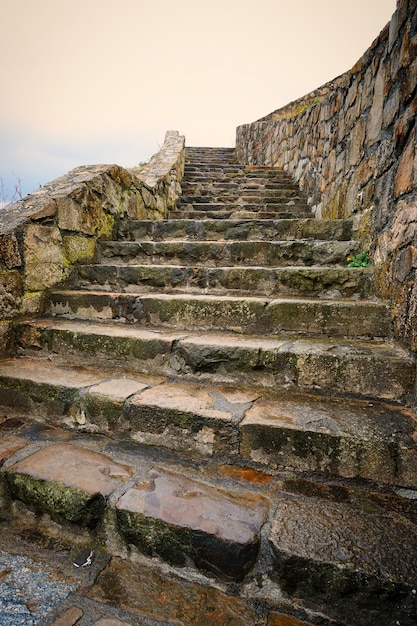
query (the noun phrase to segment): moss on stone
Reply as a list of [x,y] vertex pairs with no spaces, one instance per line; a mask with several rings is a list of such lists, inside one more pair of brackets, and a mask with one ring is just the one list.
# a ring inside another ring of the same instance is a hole
[[19,499],[38,513],[48,513],[56,522],[68,522],[80,525],[90,525],[98,520],[103,515],[105,504],[104,497],[98,494],[93,496],[73,487],[69,487],[59,482],[47,481],[35,478],[26,474],[21,474],[8,471],[5,476],[13,493],[13,497]]

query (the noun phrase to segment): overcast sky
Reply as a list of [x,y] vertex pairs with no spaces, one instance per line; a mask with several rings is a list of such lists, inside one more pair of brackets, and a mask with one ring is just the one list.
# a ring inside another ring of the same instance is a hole
[[21,179],[24,194],[79,165],[95,163],[115,163],[129,167],[146,160],[161,147],[166,130],[176,130],[185,135],[187,145],[233,146],[237,126],[257,119],[318,87],[351,68],[380,32],[396,9],[395,0],[209,0],[0,0],[2,31],[0,39],[1,85],[0,112],[0,176],[8,187],[13,185],[13,172]]

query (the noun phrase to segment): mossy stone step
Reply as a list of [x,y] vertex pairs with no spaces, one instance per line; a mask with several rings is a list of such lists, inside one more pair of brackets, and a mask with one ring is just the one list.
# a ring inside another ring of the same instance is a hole
[[257,203],[252,202],[248,203],[228,202],[183,202],[180,200],[177,204],[177,210],[192,210],[204,212],[227,211],[237,212],[242,211],[255,213],[259,211],[274,213],[279,213],[280,211],[291,210],[296,215],[298,211],[309,211],[307,204],[302,202],[299,198],[294,198],[294,200],[290,199],[285,199],[275,203],[269,201],[269,199],[261,200]]
[[223,333],[194,334],[186,331],[148,330],[132,326],[64,320],[38,320],[31,322],[22,322],[17,329],[17,339],[21,349],[39,349],[46,355],[51,351],[70,363],[90,365],[100,363],[107,368],[111,365],[129,371],[223,384],[245,384],[294,391],[347,394],[407,402],[413,395],[415,387],[415,370],[414,361],[407,352],[399,347],[380,342],[327,339],[283,339],[253,335],[239,336]]
[[191,330],[226,330],[246,334],[296,334],[300,336],[315,336],[322,335],[353,337],[391,337],[391,322],[388,307],[384,302],[356,300],[272,299],[257,297],[216,296],[183,294],[138,294],[132,293],[70,290],[54,291],[49,296],[46,311],[49,315],[82,319],[116,320],[141,324]]
[[347,266],[346,259],[360,252],[361,243],[353,241],[288,240],[281,241],[192,241],[171,240],[162,242],[146,241],[118,241],[102,242],[99,247],[99,258],[104,263],[136,265],[141,264],[154,265],[169,264],[211,267],[222,266],[254,266],[273,267],[322,265],[327,266],[336,265]]
[[206,210],[202,211],[195,209],[190,209],[189,205],[177,210],[169,210],[169,219],[216,220],[226,219],[235,220],[264,220],[262,219],[273,220],[306,219],[311,218],[311,211],[307,210],[304,205],[290,205],[284,210],[278,210],[271,211],[260,208],[256,210],[248,210],[243,206],[235,210]]
[[352,239],[352,220],[318,220],[310,218],[308,219],[289,219],[273,220],[269,219],[235,220],[230,219],[226,221],[213,219],[200,220],[186,219],[173,219],[157,221],[153,220],[124,220],[119,223],[119,236],[125,240],[146,240],[163,241],[173,239],[186,239],[203,241],[208,240],[237,240],[241,241],[260,240],[266,241],[271,240],[313,239],[346,241]]
[[78,288],[98,290],[106,289],[134,292],[154,292],[163,290],[167,293],[209,293],[213,295],[241,295],[284,296],[335,298],[356,297],[367,298],[372,292],[372,276],[370,270],[365,268],[319,267],[295,267],[275,268],[253,267],[218,267],[212,268],[183,265],[119,265],[102,263],[98,264],[80,266],[75,270],[68,284],[76,284]]
[[3,407],[9,406],[42,422],[80,432],[89,432],[105,434],[157,449],[173,450],[188,459],[214,459],[227,464],[246,464],[270,472],[318,472],[325,476],[366,479],[407,488],[417,488],[414,468],[417,461],[417,445],[414,436],[417,424],[417,416],[412,410],[379,401],[353,400],[337,397],[323,399],[314,395],[279,393],[248,387],[205,385],[171,381],[163,377],[152,377],[96,367],[78,369],[35,358],[21,358],[4,361],[0,381],[0,402]]

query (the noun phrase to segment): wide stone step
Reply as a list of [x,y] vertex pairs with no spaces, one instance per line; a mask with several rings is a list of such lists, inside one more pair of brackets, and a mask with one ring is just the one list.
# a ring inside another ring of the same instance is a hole
[[309,239],[346,241],[352,239],[352,222],[348,220],[319,220],[311,219],[261,220],[208,220],[176,219],[156,221],[152,220],[121,220],[119,227],[119,235],[122,240],[144,240],[163,241],[173,239],[197,239],[201,241],[232,240],[248,241],[257,240],[267,241],[303,239]]
[[2,362],[0,370],[0,404],[48,424],[68,428],[75,432],[89,432],[114,435],[140,444],[174,451],[195,459],[216,459],[229,464],[246,464],[268,472],[318,472],[325,476],[366,479],[409,488],[417,488],[417,478],[414,470],[417,457],[417,446],[414,435],[417,424],[415,411],[379,401],[349,400],[341,398],[324,399],[313,395],[269,394],[264,398],[260,389],[184,383],[132,373],[126,375],[114,370],[75,368],[60,366],[48,360],[18,358]]
[[82,291],[54,291],[49,296],[46,312],[54,316],[85,319],[114,320],[188,330],[226,330],[247,334],[261,334],[266,335],[290,333],[305,336],[323,335],[354,337],[391,337],[391,321],[387,305],[381,302],[352,300],[328,300],[245,298],[203,295],[175,294],[160,294],[150,295],[118,292]]
[[397,346],[384,342],[358,341],[343,339],[303,339],[275,338],[256,335],[245,336],[222,333],[198,333],[139,328],[134,326],[77,321],[45,319],[20,323],[16,330],[16,340],[21,350],[36,350],[47,356],[51,351],[68,363],[90,366],[100,363],[104,368],[115,367],[125,371],[167,376],[193,381],[198,380],[212,383],[250,385],[282,390],[352,395],[408,402],[415,390],[415,364],[409,353]]
[[177,205],[177,210],[197,210],[202,212],[229,211],[235,212],[240,211],[253,212],[264,211],[272,213],[277,213],[280,211],[293,211],[297,214],[300,210],[308,213],[309,209],[306,203],[299,202],[296,197],[295,202],[291,199],[273,203],[268,200],[257,203],[248,203],[242,204],[231,202],[202,202],[190,203],[179,201]]
[[241,581],[254,566],[260,549],[260,533],[268,512],[268,500],[256,494],[228,492],[200,481],[155,467],[149,469],[141,479],[130,480],[137,466],[137,459],[132,459],[132,464],[115,461],[108,455],[73,444],[61,442],[44,447],[3,470],[2,481],[6,485],[12,499],[17,499],[38,512],[48,514],[58,524],[70,523],[81,528],[105,523],[106,499],[114,498],[111,506],[116,518],[113,531],[126,546],[134,545],[150,556],[158,556],[174,566],[193,566],[228,580]]
[[[101,571],[94,584],[81,587],[86,600],[106,600],[139,616],[166,623],[231,624],[238,626],[266,622],[271,625],[353,624],[361,626],[377,623],[412,625],[417,606],[415,590],[417,530],[411,519],[416,507],[401,489],[326,481],[282,479],[243,467],[200,462],[198,468],[166,457],[158,460],[138,449],[116,447],[111,440],[84,434],[68,443],[68,433],[55,427],[53,441],[48,441],[46,428],[33,447],[31,426],[21,418],[14,440],[4,441],[0,479],[5,501],[3,512],[18,527],[25,510],[26,536],[40,536],[39,526],[45,518],[52,518],[54,546],[62,534],[66,547],[71,533],[82,538],[88,547],[86,553],[93,561],[105,550],[114,557],[99,566]],[[136,551],[134,559],[122,559],[119,554]],[[375,622],[374,616],[383,614],[383,621]],[[126,600],[120,604],[121,589]],[[97,551],[97,534],[102,543]],[[175,573],[164,562],[176,567]],[[189,611],[190,597],[195,603]]]
[[173,210],[169,211],[169,215],[170,219],[185,219],[202,220],[211,219],[215,220],[226,219],[233,221],[240,220],[257,220],[266,219],[270,220],[291,219],[309,219],[312,215],[310,210],[305,209],[304,205],[300,206],[296,205],[288,205],[285,210],[278,210],[270,211],[261,209],[254,211],[248,211],[244,206],[236,210],[227,210],[203,211],[191,209],[187,206],[180,210]]
[[253,267],[215,267],[211,268],[183,265],[138,265],[92,264],[78,267],[71,277],[71,284],[84,289],[138,292],[154,292],[163,290],[167,293],[208,293],[214,295],[246,295],[314,297],[329,298],[354,297],[367,298],[372,292],[372,276],[370,270],[365,268],[319,267],[287,267],[275,268]]
[[183,193],[179,199],[179,204],[187,204],[208,203],[206,202],[214,203],[256,204],[266,204],[264,203],[277,204],[286,203],[290,198],[295,203],[302,203],[303,199],[297,190],[283,188],[279,190],[246,190],[231,190],[230,193],[226,193],[222,190],[218,191],[208,190],[208,193],[189,194]]
[[252,192],[265,190],[270,191],[285,189],[299,191],[299,185],[295,183],[290,179],[283,179],[281,176],[278,180],[267,178],[245,179],[241,181],[227,179],[223,181],[215,180],[211,181],[210,177],[206,177],[203,181],[197,182],[189,181],[184,179],[181,185],[182,191],[184,195],[200,195],[200,190],[205,195],[223,190],[227,192],[235,190],[249,191]]
[[180,241],[146,241],[127,242],[123,241],[101,242],[99,249],[99,259],[104,263],[126,264],[130,265],[145,264],[160,265],[165,263],[172,264],[210,267],[223,266],[248,266],[283,267],[291,265],[305,266],[318,265],[347,265],[347,258],[353,256],[361,251],[361,242],[349,241],[328,241],[306,240],[282,241]]

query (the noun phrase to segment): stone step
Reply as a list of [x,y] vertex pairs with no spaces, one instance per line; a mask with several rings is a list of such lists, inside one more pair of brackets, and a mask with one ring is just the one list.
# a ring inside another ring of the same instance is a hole
[[206,195],[219,192],[232,193],[237,191],[254,193],[259,192],[271,192],[285,190],[298,191],[300,194],[299,186],[289,181],[282,180],[276,181],[269,179],[244,180],[240,182],[235,180],[217,181],[212,181],[209,179],[202,182],[195,182],[183,180],[181,186],[183,195]]
[[83,319],[110,320],[188,330],[225,330],[246,334],[315,336],[326,335],[337,337],[388,337],[392,334],[389,310],[385,303],[373,301],[347,300],[329,300],[246,298],[219,296],[180,294],[144,294],[116,292],[67,290],[52,292],[49,296],[46,311],[47,315]]
[[16,341],[20,350],[37,351],[46,357],[51,353],[66,363],[90,367],[99,364],[105,369],[112,367],[126,371],[167,376],[184,380],[223,384],[249,385],[290,391],[361,396],[407,402],[415,391],[415,364],[409,354],[398,346],[381,341],[365,341],[325,338],[296,339],[222,333],[196,333],[153,328],[149,329],[120,324],[83,321],[41,319],[19,323],[16,329]]
[[348,257],[352,257],[362,250],[361,242],[346,241],[293,240],[289,241],[192,241],[172,240],[159,242],[149,241],[115,241],[101,242],[99,249],[99,260],[104,263],[131,265],[143,264],[150,265],[170,264],[211,267],[224,266],[252,266],[275,267],[324,265],[328,266],[337,265],[346,267]]
[[89,432],[113,435],[146,446],[173,451],[194,459],[214,459],[223,463],[252,466],[260,471],[319,473],[327,477],[360,478],[412,489],[417,488],[417,479],[414,469],[417,458],[417,446],[414,435],[417,424],[417,415],[410,409],[379,401],[338,398],[322,398],[312,395],[268,393],[265,397],[260,389],[172,382],[163,377],[157,378],[131,372],[127,374],[112,369],[104,370],[97,365],[90,369],[61,366],[49,360],[21,357],[3,362],[0,371],[0,403],[3,408],[8,406],[41,422],[83,433]]
[[[38,429],[36,446],[32,446],[33,425],[23,419],[14,420],[15,436],[4,441],[0,479],[4,503],[2,511],[17,529],[25,519],[25,537],[36,536],[51,542],[62,537],[67,550],[71,535],[82,539],[92,560],[108,557],[98,565],[101,572],[93,585],[87,567],[81,591],[86,601],[109,599],[119,609],[131,609],[137,619],[161,623],[230,624],[241,626],[258,623],[271,625],[311,626],[315,624],[349,624],[400,623],[411,626],[417,609],[415,589],[417,532],[412,520],[416,507],[410,490],[329,480],[321,481],[273,476],[245,467],[201,461],[198,466],[179,462],[173,455],[159,458],[131,446],[117,446],[108,438],[74,433],[69,441],[69,433],[59,429]],[[375,614],[382,615],[384,620],[374,621]],[[197,604],[189,610],[190,598]],[[41,523],[49,518],[49,529]]]
[[306,210],[304,205],[300,206],[290,205],[284,210],[279,210],[269,211],[261,209],[254,211],[250,211],[241,206],[238,210],[222,210],[208,211],[192,210],[187,206],[181,210],[173,210],[169,211],[169,215],[170,219],[182,219],[203,220],[210,219],[215,220],[226,219],[234,221],[239,220],[256,220],[265,219],[269,220],[306,219],[310,219],[312,215],[310,210]]
[[184,177],[186,182],[192,181],[200,178],[206,181],[210,180],[214,181],[232,179],[239,181],[241,180],[247,182],[258,179],[283,180],[293,182],[286,173],[281,171],[261,169],[257,170],[248,170],[245,166],[235,165],[226,166],[218,165],[197,164],[195,165],[186,165],[184,169]]
[[232,240],[248,241],[255,240],[277,240],[310,239],[346,241],[352,239],[352,222],[348,220],[318,220],[310,218],[308,219],[264,220],[215,220],[211,219],[201,220],[174,219],[157,221],[153,220],[121,220],[119,227],[119,237],[124,240],[145,240],[164,241],[172,239],[197,239],[201,241]]
[[212,212],[221,211],[240,212],[244,211],[249,213],[251,212],[256,213],[260,211],[268,212],[276,215],[280,211],[285,211],[294,212],[296,217],[299,212],[308,213],[309,209],[307,204],[296,200],[294,201],[288,199],[280,202],[275,203],[267,201],[262,201],[258,203],[248,203],[242,204],[231,202],[204,202],[190,203],[179,201],[177,204],[177,210],[184,210],[188,211],[192,210],[204,212]]
[[258,204],[279,204],[286,203],[290,199],[296,204],[302,204],[304,200],[301,196],[298,190],[284,188],[277,190],[262,190],[262,193],[258,190],[231,190],[234,192],[227,194],[213,190],[204,190],[208,193],[202,193],[195,195],[188,194],[183,192],[179,199],[179,204],[197,204],[201,203],[205,204],[209,203],[214,204],[218,203],[247,205]]
[[180,265],[137,265],[94,264],[81,266],[74,270],[68,282],[69,287],[76,286],[83,289],[141,292],[149,293],[163,290],[167,293],[207,293],[213,295],[242,295],[316,297],[328,299],[351,297],[358,298],[368,298],[372,293],[372,275],[370,270],[365,268],[331,267],[287,267],[275,268],[253,267],[215,267],[210,268]]

